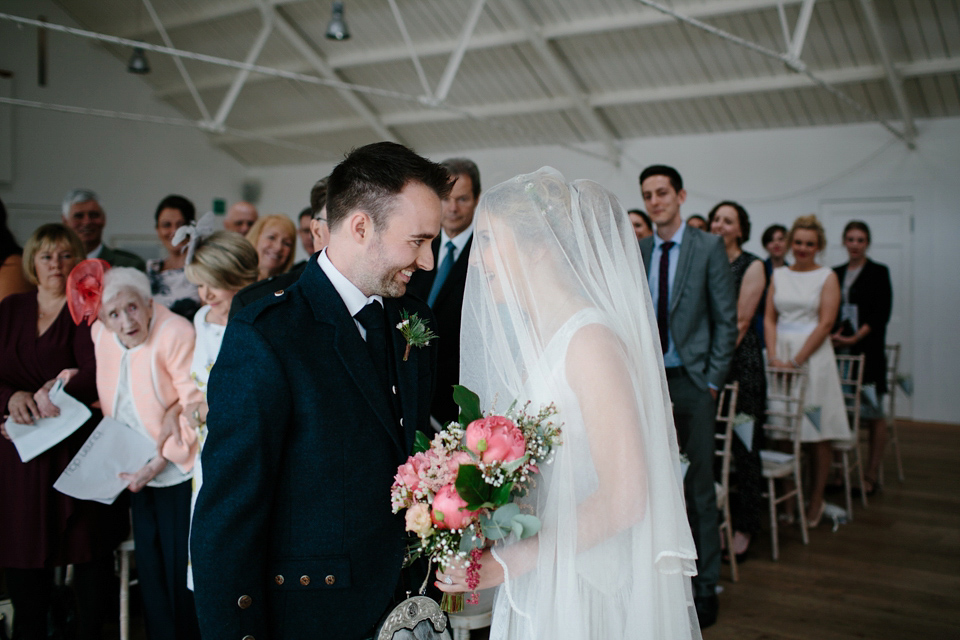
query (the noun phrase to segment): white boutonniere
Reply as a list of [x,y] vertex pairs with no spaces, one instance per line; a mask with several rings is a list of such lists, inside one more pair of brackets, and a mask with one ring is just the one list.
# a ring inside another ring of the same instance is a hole
[[431,340],[438,338],[421,318],[418,317],[417,313],[410,315],[405,310],[401,310],[401,322],[395,326],[401,333],[407,343],[403,359],[403,361],[407,361],[412,347],[421,347],[428,346]]

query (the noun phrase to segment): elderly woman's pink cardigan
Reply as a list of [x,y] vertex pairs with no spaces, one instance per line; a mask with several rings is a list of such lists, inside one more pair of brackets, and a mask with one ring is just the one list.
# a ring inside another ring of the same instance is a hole
[[[203,400],[203,395],[189,375],[195,342],[195,331],[192,323],[158,303],[153,302],[154,311],[149,333],[145,342],[131,350],[129,364],[134,405],[143,426],[155,440],[160,437],[162,417],[173,404],[179,402],[181,407]],[[105,416],[112,417],[116,410],[121,358],[125,350],[115,333],[111,332],[98,320],[92,327],[91,335],[94,343],[97,369],[96,377],[101,409]],[[186,472],[192,469],[197,448],[197,433],[181,418],[180,433],[183,444],[178,446],[174,438],[168,438],[163,449],[163,456]]]

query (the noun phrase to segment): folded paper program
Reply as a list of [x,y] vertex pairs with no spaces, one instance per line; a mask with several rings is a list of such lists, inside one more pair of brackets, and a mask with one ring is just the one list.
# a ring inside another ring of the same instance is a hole
[[121,472],[136,472],[157,454],[156,445],[153,441],[118,421],[105,417],[90,436],[54,484],[55,489],[74,498],[97,501],[106,504],[112,504],[128,484],[118,476]]
[[64,391],[62,381],[58,379],[49,392],[50,401],[61,410],[57,417],[36,419],[33,425],[25,425],[14,422],[11,417],[6,420],[5,427],[18,452],[22,462],[27,462],[56,445],[73,433],[91,417],[91,412],[87,407]]

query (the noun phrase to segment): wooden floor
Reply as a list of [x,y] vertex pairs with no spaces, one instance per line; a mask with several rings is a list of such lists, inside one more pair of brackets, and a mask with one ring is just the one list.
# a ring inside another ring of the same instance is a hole
[[[810,532],[810,545],[803,546],[798,528],[781,527],[779,562],[770,560],[770,538],[767,530],[754,542],[749,560],[742,565],[738,584],[729,582],[729,568],[724,566],[721,574],[720,615],[716,625],[704,631],[704,640],[844,640],[848,639],[935,640],[960,640],[960,425],[905,423],[900,427],[906,482],[898,483],[890,454],[887,458],[887,475],[885,489],[871,498],[867,510],[857,504],[854,522],[840,526],[835,533],[827,523]],[[142,620],[138,617],[132,626],[134,640],[143,638]],[[486,629],[472,632],[471,640],[483,640],[489,636]],[[828,501],[841,505],[843,496],[829,496]]]
[[[901,423],[900,434],[906,480],[902,485],[897,481],[892,455],[887,455],[885,487],[870,499],[866,510],[857,501],[854,512],[855,520],[833,532],[829,522],[810,532],[810,546],[803,546],[798,528],[780,528],[780,562],[771,561],[769,532],[765,530],[752,547],[749,560],[740,567],[740,582],[729,582],[729,567],[724,566],[721,574],[720,615],[716,625],[704,631],[704,640],[845,639],[960,639],[960,425]],[[842,505],[842,495],[828,496],[828,502]]]

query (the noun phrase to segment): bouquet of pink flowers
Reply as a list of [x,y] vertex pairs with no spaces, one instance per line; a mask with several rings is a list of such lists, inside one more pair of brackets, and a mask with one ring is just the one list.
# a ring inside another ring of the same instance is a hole
[[[417,537],[409,549],[408,562],[423,554],[443,567],[456,563],[467,563],[468,586],[474,590],[478,582],[478,559],[487,543],[505,538],[512,533],[521,539],[537,534],[541,523],[536,516],[522,512],[512,498],[525,495],[539,469],[538,465],[552,462],[552,450],[561,443],[561,428],[551,420],[558,413],[552,404],[528,415],[526,405],[520,410],[510,409],[503,415],[482,416],[477,395],[465,387],[455,386],[454,399],[460,407],[459,422],[451,422],[430,441],[419,432],[413,454],[398,470],[391,491],[391,500],[394,514],[406,508],[406,530]],[[445,611],[455,612],[463,609],[463,596],[445,594],[441,606]],[[477,597],[474,591],[467,602],[475,603]]]

